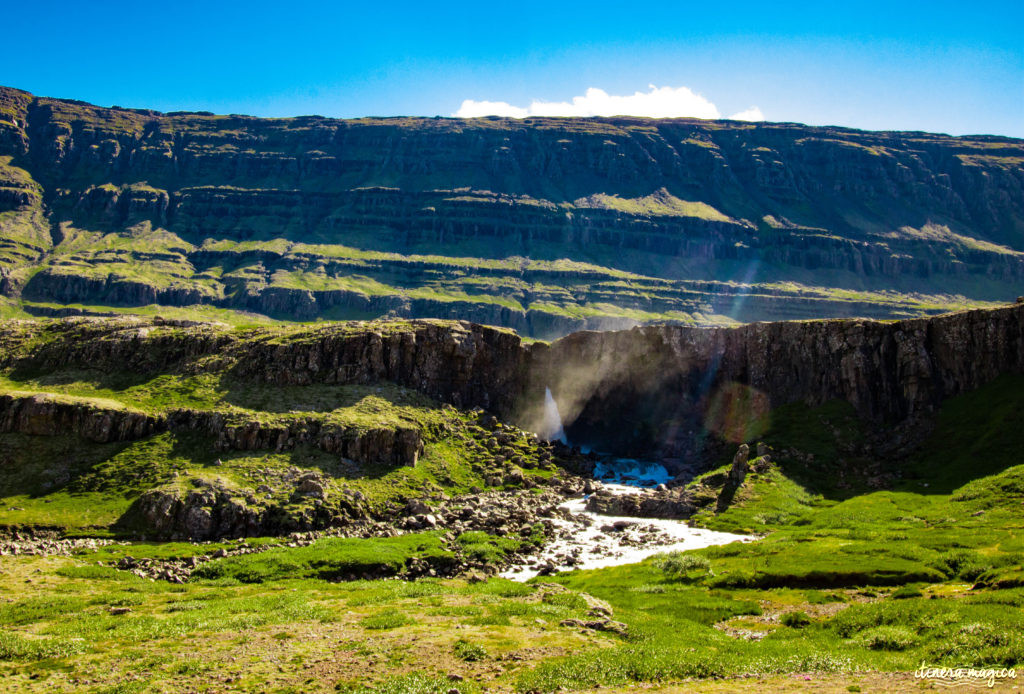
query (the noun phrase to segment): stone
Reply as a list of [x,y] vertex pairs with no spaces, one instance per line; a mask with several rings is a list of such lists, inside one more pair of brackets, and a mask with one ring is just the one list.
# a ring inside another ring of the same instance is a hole
[[734,486],[738,486],[742,484],[748,471],[748,466],[749,446],[746,444],[741,444],[734,456],[728,476],[729,483]]
[[432,509],[426,502],[421,499],[412,499],[406,505],[406,513],[413,515],[421,515],[430,513]]
[[579,595],[584,601],[588,609],[588,615],[596,617],[610,618],[613,614],[613,608],[608,602],[585,593],[579,593]]
[[584,620],[572,618],[560,621],[560,626],[575,628],[581,628],[614,633],[624,636],[628,635],[628,626],[623,623],[606,619],[594,620]]
[[304,478],[296,488],[297,492],[305,496],[315,497],[321,499],[325,498],[326,494],[326,489],[323,481],[313,478]]

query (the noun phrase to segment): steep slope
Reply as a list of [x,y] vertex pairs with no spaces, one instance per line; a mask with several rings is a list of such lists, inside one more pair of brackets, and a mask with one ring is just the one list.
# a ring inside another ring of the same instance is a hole
[[[527,403],[541,403],[545,387],[552,389],[570,437],[601,448],[695,458],[716,442],[742,443],[758,436],[765,417],[781,406],[797,403],[818,406],[834,401],[848,402],[852,413],[870,424],[875,434],[865,444],[877,458],[900,453],[930,426],[935,411],[944,400],[975,390],[1003,375],[1024,373],[1024,303],[999,309],[967,311],[924,319],[884,322],[860,320],[793,321],[708,329],[679,326],[646,326],[624,331],[575,333],[548,345],[533,345]],[[519,411],[525,421],[538,421],[535,412]]]
[[576,489],[557,468],[574,469],[582,460],[569,449],[543,442],[472,407],[474,403],[509,409],[510,389],[502,383],[518,384],[519,339],[508,331],[438,322],[333,325],[326,329],[232,330],[221,324],[180,325],[159,321],[79,319],[47,322],[9,321],[0,328],[0,494],[0,532],[21,527],[203,539],[337,528],[386,536],[396,528],[425,529],[438,525],[423,499],[473,495],[504,513],[478,513],[463,519],[468,532],[527,518],[519,515],[561,500],[558,489]]
[[210,305],[295,320],[381,316],[452,317],[512,327],[525,334],[548,338],[583,328],[621,327],[658,320],[705,325],[755,320],[836,316],[894,317],[920,315],[1012,298],[1024,275],[1024,142],[992,136],[965,137],[685,119],[329,119],[318,117],[275,119],[103,108],[0,88],[0,291],[31,313],[96,312],[101,307]]
[[[714,442],[734,445],[754,437],[757,419],[793,402],[817,407],[838,399],[878,431],[875,453],[883,456],[905,447],[915,428],[927,426],[938,406],[946,399],[972,391],[1004,375],[1024,373],[1024,303],[1010,306],[893,322],[849,319],[760,323],[728,328],[648,326],[619,331],[575,333],[552,343],[527,343],[511,331],[463,322],[434,320],[349,322],[310,327],[233,328],[223,324],[131,319],[70,319],[59,321],[7,321],[0,330],[0,373],[7,373],[16,396],[2,405],[0,427],[27,433],[23,421],[57,429],[60,422],[77,422],[95,441],[114,441],[116,431],[160,431],[182,427],[174,411],[213,399],[246,408],[247,396],[233,393],[238,382],[265,389],[364,388],[387,382],[461,409],[481,408],[533,431],[541,431],[546,388],[552,390],[571,440],[608,450],[700,460]],[[304,421],[304,405],[264,431],[247,432],[244,421],[196,419],[186,412],[187,427],[212,432],[226,448],[250,439],[255,447],[279,447],[276,441],[320,442],[330,423]],[[55,392],[136,403],[139,397],[157,399],[156,421],[125,409],[117,422],[80,420],[73,404],[25,399],[60,386]],[[148,389],[126,396],[141,384],[170,376],[186,381],[156,397]],[[60,390],[65,383],[93,384],[78,391]],[[402,443],[403,460],[411,459],[414,443]]]

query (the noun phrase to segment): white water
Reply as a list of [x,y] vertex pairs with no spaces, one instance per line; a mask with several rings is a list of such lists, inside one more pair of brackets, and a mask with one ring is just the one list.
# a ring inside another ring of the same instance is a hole
[[674,478],[662,464],[650,462],[641,462],[634,459],[622,458],[616,458],[609,463],[599,462],[594,467],[593,478],[617,484],[631,484],[637,486],[655,486],[659,484],[666,484]]
[[[541,567],[550,562],[560,571],[599,568],[639,562],[656,554],[677,550],[689,550],[739,541],[751,541],[752,537],[689,527],[685,522],[676,520],[607,516],[587,511],[586,497],[565,502],[559,506],[574,515],[574,520],[554,519],[555,537],[529,565],[509,568],[500,575],[521,582],[538,575]],[[604,484],[603,488],[617,494],[650,493],[642,487],[666,483],[673,478],[662,464],[621,458],[596,464],[594,477],[628,484]],[[543,423],[539,435],[546,440],[568,443],[559,411],[550,389],[546,387]],[[617,523],[624,528],[617,530],[602,530]]]
[[[560,507],[591,521],[588,526],[585,522],[554,519],[557,538],[547,545],[531,566],[510,568],[500,575],[513,580],[524,581],[538,575],[540,567],[550,561],[560,571],[601,568],[639,562],[656,554],[677,550],[689,550],[739,541],[746,542],[755,538],[747,536],[689,527],[685,522],[676,520],[609,516],[596,514],[585,509],[586,497],[565,502]],[[645,492],[633,486],[606,484],[604,488],[617,494]],[[617,522],[629,524],[624,530],[606,532],[601,529]],[[563,556],[574,557],[571,565]]]
[[559,411],[557,405],[549,388],[545,388],[545,395],[544,413],[543,417],[542,429],[539,433],[543,439],[550,441],[558,440],[564,444],[568,443]]

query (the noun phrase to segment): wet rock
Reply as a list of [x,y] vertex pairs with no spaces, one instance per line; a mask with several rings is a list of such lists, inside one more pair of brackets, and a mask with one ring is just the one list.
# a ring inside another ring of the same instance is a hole
[[[587,499],[586,507],[588,511],[602,515],[656,518],[685,519],[693,515],[699,507],[694,499],[683,489],[666,490],[659,492],[641,492],[617,495],[596,493]],[[624,527],[610,526],[609,532],[620,532]]]

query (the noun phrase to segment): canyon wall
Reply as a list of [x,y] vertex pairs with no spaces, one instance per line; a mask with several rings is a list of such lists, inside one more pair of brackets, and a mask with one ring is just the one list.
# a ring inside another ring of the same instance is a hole
[[198,433],[212,439],[214,451],[288,451],[303,445],[311,445],[325,452],[366,464],[415,466],[424,448],[423,431],[413,427],[346,427],[322,421],[322,417],[289,417],[267,422],[258,418],[189,409],[174,409],[163,415],[149,414],[130,409],[117,402],[40,393],[0,393],[0,433],[16,433],[37,436],[74,435],[89,442],[108,443],[138,440],[165,431]]
[[1024,303],[1001,309],[968,311],[926,319],[885,322],[861,320],[798,321],[752,324],[736,328],[698,329],[675,326],[651,326],[616,332],[580,332],[534,350],[528,401],[537,401],[550,386],[566,421],[569,438],[611,448],[683,454],[698,448],[708,433],[742,442],[746,428],[772,408],[797,401],[815,405],[839,398],[852,404],[860,416],[883,426],[928,416],[946,398],[975,389],[1002,374],[1024,372]]
[[[612,451],[683,456],[698,452],[708,437],[726,441],[744,441],[751,421],[778,406],[795,402],[821,404],[837,398],[851,403],[859,415],[881,427],[928,417],[944,399],[975,389],[1003,374],[1024,372],[1024,303],[998,309],[968,311],[931,318],[891,322],[863,320],[800,321],[752,324],[736,328],[705,329],[676,326],[648,326],[613,332],[579,332],[551,343],[524,344],[515,333],[464,322],[426,321],[343,323],[311,328],[237,330],[208,324],[178,325],[134,319],[70,319],[44,324],[10,321],[0,331],[0,366],[21,374],[58,369],[89,369],[96,373],[196,373],[215,368],[234,379],[280,385],[397,383],[461,408],[481,407],[533,430],[539,425],[546,386],[552,389],[571,439]],[[220,433],[226,447],[241,447],[277,445],[278,440],[300,439],[339,449],[327,432],[311,431],[299,418],[282,428],[254,433],[241,424]],[[403,459],[413,458],[419,444],[396,429],[394,447]],[[23,418],[4,400],[0,422],[8,430]]]

